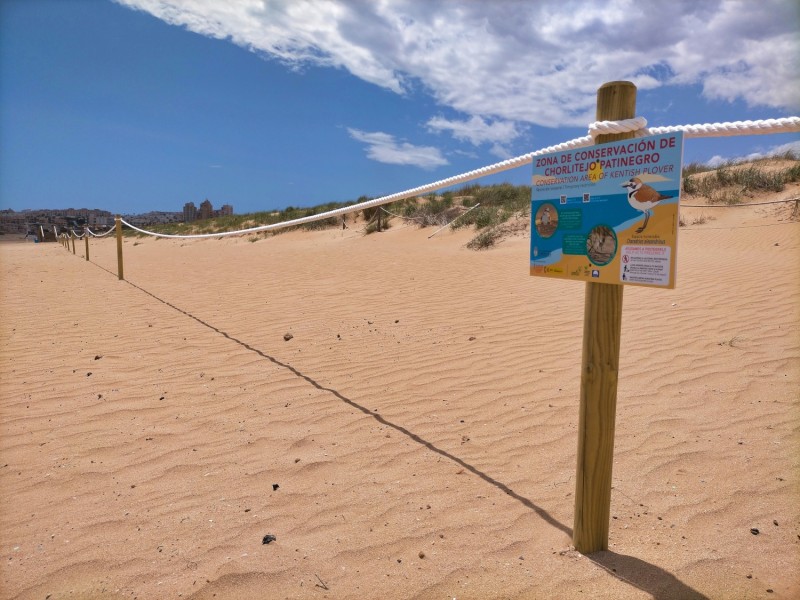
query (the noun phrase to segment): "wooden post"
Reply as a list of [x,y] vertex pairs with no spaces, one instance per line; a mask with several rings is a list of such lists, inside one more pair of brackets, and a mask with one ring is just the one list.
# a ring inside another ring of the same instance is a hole
[[85,246],[85,259],[88,263],[89,259],[89,234],[86,232],[84,232]]
[[75,239],[73,235],[70,236],[72,244],[72,250],[74,256],[76,254],[75,243]]
[[118,280],[124,280],[123,265],[122,240],[122,230],[121,217],[116,214],[115,221],[116,235],[117,247],[118,269]]
[[[617,389],[622,315],[623,285],[587,282],[586,287],[581,375],[580,404],[573,543],[578,552],[585,554],[608,549],[608,541]],[[636,88],[631,82],[618,81],[603,84],[598,90],[596,115],[597,121],[635,118]],[[635,137],[631,133],[600,135],[595,142],[599,144]]]

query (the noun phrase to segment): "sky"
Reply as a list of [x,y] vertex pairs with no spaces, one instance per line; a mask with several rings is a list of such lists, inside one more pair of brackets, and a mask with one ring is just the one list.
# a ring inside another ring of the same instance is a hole
[[[654,126],[786,117],[800,115],[800,4],[795,0],[491,0],[0,0],[0,209],[99,208],[122,214],[181,210],[185,202],[231,204],[237,214],[381,196],[420,186],[585,135],[595,116],[596,90],[606,81],[629,80],[638,86],[637,113]],[[708,163],[800,147],[798,134],[686,139],[683,161]],[[530,165],[480,179],[478,183],[530,183]]]

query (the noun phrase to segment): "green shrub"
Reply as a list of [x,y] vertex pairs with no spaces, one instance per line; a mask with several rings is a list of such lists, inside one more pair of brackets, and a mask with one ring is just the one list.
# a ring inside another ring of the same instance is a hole
[[467,244],[467,248],[474,250],[480,250],[489,248],[495,245],[495,244],[501,236],[501,233],[497,227],[493,227],[481,232],[469,242]]
[[[378,232],[378,224],[377,219],[367,224],[363,234],[367,235]],[[392,226],[387,215],[383,215],[381,222],[381,231],[388,229]]]

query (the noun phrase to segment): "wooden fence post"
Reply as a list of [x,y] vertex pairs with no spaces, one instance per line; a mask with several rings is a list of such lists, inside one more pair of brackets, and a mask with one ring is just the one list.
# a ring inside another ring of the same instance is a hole
[[85,246],[85,259],[88,263],[89,259],[89,234],[86,232],[84,232]]
[[70,236],[70,237],[72,244],[72,250],[74,256],[76,253],[75,243],[75,239],[73,235]]
[[[576,489],[573,535],[573,544],[578,552],[585,554],[608,549],[608,541],[616,408],[622,313],[623,285],[586,282],[581,378]],[[635,118],[636,88],[631,82],[618,81],[604,84],[598,89],[596,115],[597,121]],[[595,143],[605,143],[635,137],[631,133],[600,135]]]
[[122,235],[122,228],[121,217],[116,214],[115,221],[116,235],[117,247],[118,269],[118,280],[124,280],[123,265]]

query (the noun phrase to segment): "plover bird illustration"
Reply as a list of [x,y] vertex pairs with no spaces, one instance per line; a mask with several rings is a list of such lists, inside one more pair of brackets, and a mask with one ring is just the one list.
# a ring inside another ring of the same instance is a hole
[[635,209],[643,212],[645,216],[645,222],[635,231],[641,234],[648,224],[649,219],[652,214],[652,209],[663,200],[673,197],[660,194],[657,190],[648,185],[643,183],[638,177],[634,177],[621,186],[628,189],[628,200],[631,206]]

